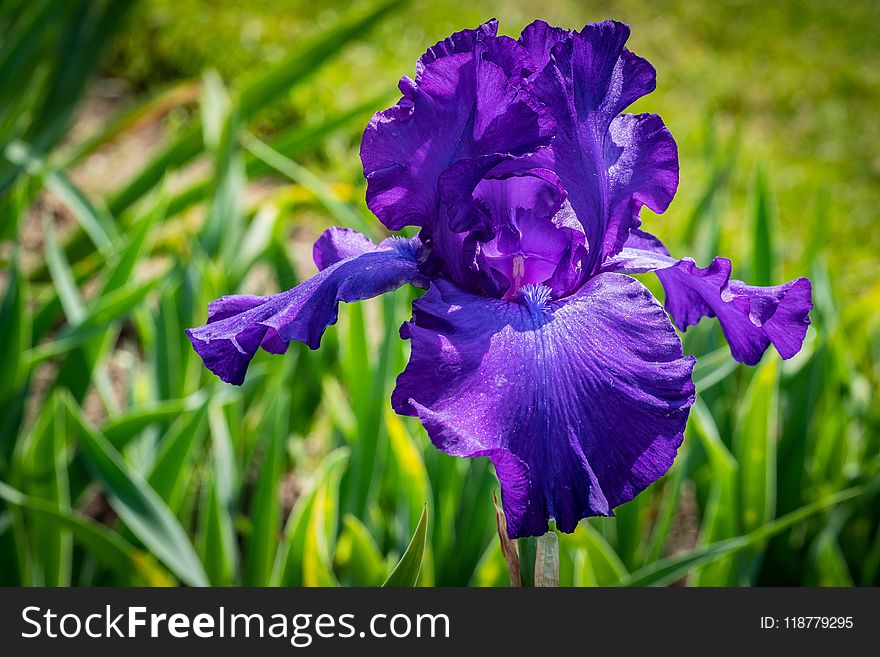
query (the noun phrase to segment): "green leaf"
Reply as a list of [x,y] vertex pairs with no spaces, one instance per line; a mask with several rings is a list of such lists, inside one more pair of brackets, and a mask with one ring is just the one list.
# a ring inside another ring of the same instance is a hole
[[165,564],[182,582],[192,586],[208,586],[208,579],[192,545],[183,528],[159,496],[140,475],[127,466],[120,455],[100,432],[92,426],[72,400],[65,398],[69,414],[77,429],[83,454],[92,473],[104,486],[109,502],[125,524],[161,562]]
[[[369,116],[378,108],[384,106],[389,100],[387,95],[378,96],[313,125],[294,125],[273,138],[269,143],[273,149],[289,158],[296,157],[299,153],[319,147],[325,139],[350,122],[357,118]],[[209,195],[214,183],[213,178],[205,178],[177,193],[169,202],[168,215],[175,216],[193,205],[201,202]],[[251,179],[273,173],[274,169],[250,153],[244,153],[245,178]]]
[[254,586],[266,585],[270,583],[275,553],[279,542],[280,524],[280,507],[277,491],[284,464],[284,448],[288,434],[289,402],[289,395],[283,391],[274,398],[272,409],[267,415],[269,421],[263,430],[267,438],[264,443],[265,450],[249,512],[252,523],[252,531],[247,543],[245,567],[246,584]]
[[229,280],[236,286],[243,280],[253,266],[269,247],[277,223],[282,210],[275,204],[266,204],[258,210],[245,233],[230,258],[225,261],[229,263]]
[[767,286],[773,284],[774,256],[772,207],[765,175],[760,168],[755,177],[754,185],[753,234],[751,253],[752,253],[752,285]]
[[645,495],[636,496],[633,500],[615,509],[616,540],[615,545],[616,552],[630,571],[641,565],[640,560],[639,547],[644,535],[642,528],[645,516],[644,512],[653,493],[652,489]]
[[63,251],[58,242],[53,224],[49,219],[45,217],[44,222],[45,246],[45,257],[56,291],[69,324],[74,327],[86,316],[87,312],[69,264]]
[[227,420],[220,406],[215,403],[210,406],[209,412],[212,441],[211,469],[208,475],[202,507],[203,515],[203,526],[200,536],[202,541],[200,546],[207,572],[214,586],[232,585],[239,571],[239,558],[234,527],[237,484],[232,441]]
[[744,532],[750,532],[773,518],[775,510],[777,418],[778,361],[772,357],[758,367],[742,403],[735,441],[735,453],[739,468],[739,486],[741,510],[741,526]]
[[583,563],[579,564],[581,571],[575,579],[574,584],[580,586],[594,585],[605,586],[617,585],[628,574],[625,566],[611,546],[588,522],[580,522],[572,537],[563,537],[561,549],[578,548],[584,553]]
[[537,538],[532,536],[518,539],[517,542],[520,564],[520,573],[521,585],[524,587],[535,587],[535,568],[537,553]]
[[9,277],[5,295],[0,310],[0,342],[3,346],[0,350],[0,378],[0,476],[4,472],[14,450],[20,431],[20,426],[25,414],[30,369],[25,354],[25,350],[31,339],[31,317],[26,303],[27,295],[26,281],[21,273],[17,257],[15,259]]
[[700,393],[704,393],[711,387],[725,379],[741,365],[732,358],[729,345],[725,345],[720,348],[699,357],[693,371],[693,379],[695,387]]
[[823,531],[817,538],[813,547],[814,557],[814,563],[817,575],[817,585],[823,587],[852,587],[854,582],[842,550],[833,532]]
[[[0,84],[0,143],[6,143],[13,137],[19,137],[30,143],[39,151],[50,152],[64,136],[77,109],[79,101],[107,43],[117,30],[132,1],[94,2],[71,0],[67,2],[36,3],[36,13],[30,15],[32,22],[26,17],[23,24],[13,20],[11,26],[13,38],[7,39],[8,33],[4,33],[4,47],[0,59],[0,70],[7,71]],[[4,197],[22,170],[20,165],[0,166],[0,198]],[[21,12],[16,18],[28,16],[28,12]],[[10,26],[5,20],[4,27]]]
[[375,541],[364,524],[348,513],[343,519],[343,528],[338,540],[335,552],[335,565],[342,579],[347,585],[371,587],[381,584],[385,576],[385,568],[382,555]]
[[[148,475],[148,482],[169,507],[175,511],[179,508],[188,483],[187,475],[195,454],[205,435],[208,403],[206,400],[194,413],[190,413],[178,418],[171,426],[158,446],[158,455]],[[116,443],[117,447],[128,442],[127,438]]]
[[173,580],[161,566],[155,562],[151,556],[131,545],[118,534],[106,527],[73,510],[57,508],[47,501],[27,496],[0,481],[0,497],[9,504],[18,506],[55,524],[60,529],[70,531],[77,542],[87,550],[88,555],[113,571],[121,582],[129,582],[134,585],[165,586],[173,584]]
[[[777,434],[778,430],[777,413],[778,384],[779,372],[778,359],[770,358],[762,363],[757,369],[739,409],[739,415],[734,440],[734,450],[739,466],[739,478],[738,483],[740,518],[740,531],[747,532],[753,530],[774,518],[776,514],[777,474]],[[739,557],[739,576],[742,584],[751,584],[760,564],[760,555],[747,552]]]
[[[723,442],[711,413],[701,398],[697,397],[691,411],[688,428],[688,432],[699,440],[708,457],[709,463],[711,487],[703,516],[699,539],[701,544],[713,543],[737,536],[739,521],[738,478],[738,465]],[[692,583],[696,586],[724,586],[730,584],[733,565],[733,557],[725,557],[693,572]]]
[[209,211],[199,233],[200,242],[209,255],[220,255],[223,262],[230,262],[240,246],[240,239],[244,215],[243,202],[246,177],[243,160],[238,148],[238,139],[241,128],[236,109],[231,105],[225,89],[218,75],[209,73],[205,75],[202,109],[205,145],[213,158],[214,172]]
[[685,449],[681,449],[667,476],[663,488],[663,492],[656,519],[652,528],[650,542],[644,561],[648,563],[658,560],[662,556],[666,545],[673,519],[678,510],[680,497],[686,468],[686,454]]
[[138,99],[133,105],[127,107],[102,126],[99,130],[77,145],[69,152],[64,154],[59,169],[69,170],[100,147],[123,135],[143,125],[159,119],[173,109],[194,101],[197,97],[200,86],[196,80],[173,81],[168,87],[148,96],[142,100]]
[[0,410],[10,400],[22,382],[24,366],[22,355],[30,341],[30,318],[25,302],[26,295],[24,279],[21,274],[17,258],[10,272],[5,294],[0,310],[0,371]]
[[397,486],[402,492],[400,499],[402,509],[408,521],[405,531],[409,532],[420,520],[424,501],[431,499],[430,481],[420,451],[401,418],[390,407],[386,407],[385,420],[389,442],[389,454],[392,459]]
[[109,419],[101,428],[101,432],[117,450],[121,450],[126,446],[141,432],[149,426],[176,418],[182,414],[199,408],[205,401],[207,396],[200,392],[186,398],[153,402],[133,407],[128,410]]
[[647,565],[625,578],[620,585],[633,587],[664,586],[680,579],[696,568],[712,563],[716,560],[755,546],[822,510],[861,496],[866,490],[862,488],[856,487],[834,493],[768,523],[742,536],[698,547],[692,550]]
[[303,585],[310,587],[320,586],[325,587],[338,585],[333,569],[333,550],[337,542],[336,533],[339,511],[339,481],[334,478],[328,478],[316,489],[303,546]]
[[282,155],[263,142],[251,135],[242,135],[242,143],[252,154],[283,175],[312,193],[317,201],[340,225],[370,234],[374,229],[373,225],[366,222],[363,216],[355,210],[352,206],[337,198],[332,189],[318,177],[294,161]]
[[[316,72],[325,61],[342,51],[345,43],[362,36],[383,17],[401,4],[398,0],[384,1],[367,4],[363,10],[355,10],[346,15],[336,24],[305,39],[282,60],[241,90],[236,112],[243,124],[247,123],[254,115],[281,97],[310,74]],[[109,205],[111,214],[118,216],[136,202],[164,176],[167,170],[185,165],[203,149],[202,127],[197,123],[185,132],[144,167],[139,174],[112,198]]]
[[39,177],[42,183],[67,209],[98,249],[106,254],[112,250],[112,245],[119,237],[114,221],[105,211],[96,207],[88,197],[68,179],[62,171],[53,169],[45,160],[44,156],[27,144],[19,140],[14,140],[5,148],[5,155],[9,160],[25,169],[30,173]]
[[382,586],[388,588],[415,587],[418,581],[426,542],[427,524],[427,505],[425,505],[419,524],[406,550],[400,560]]
[[[43,500],[62,511],[70,510],[70,494],[68,482],[68,456],[64,409],[59,402],[56,394],[44,404],[33,428],[19,445],[15,475],[20,478],[30,495]],[[71,582],[72,548],[69,531],[39,514],[34,514],[30,519],[33,526],[33,577],[36,584],[48,586],[69,586]]]
[[349,452],[348,448],[339,448],[328,454],[324,459],[315,474],[313,483],[298,499],[287,521],[282,541],[278,549],[272,579],[272,586],[299,586],[303,585],[304,548],[309,527],[315,525],[311,520],[315,507],[315,499],[322,485],[338,489],[339,481],[348,462]]

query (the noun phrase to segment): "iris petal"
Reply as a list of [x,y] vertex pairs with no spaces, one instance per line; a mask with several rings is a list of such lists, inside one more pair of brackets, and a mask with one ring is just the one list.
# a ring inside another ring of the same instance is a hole
[[655,71],[648,62],[624,48],[630,30],[625,24],[607,21],[588,25],[580,32],[567,32],[538,22],[528,26],[520,39],[541,69],[529,79],[528,88],[550,110],[557,127],[557,133],[550,147],[534,154],[535,166],[545,167],[559,174],[575,213],[583,225],[589,249],[585,270],[587,274],[595,273],[606,257],[619,251],[630,229],[639,224],[638,213],[643,204],[658,212],[664,212],[677,188],[678,164],[675,142],[659,118],[653,115],[617,115],[631,103],[656,88]]
[[[502,46],[495,43],[495,24],[490,24],[458,33],[429,49],[419,62],[416,79],[404,85],[405,97],[398,105],[375,115],[366,128],[361,147],[361,157],[368,184],[367,205],[390,230],[398,230],[407,225],[426,227],[436,232],[443,229],[438,200],[438,183],[443,172],[460,160],[473,159],[482,171],[486,171],[503,159],[531,152],[550,141],[553,126],[545,111],[514,85],[521,67],[510,51],[521,50],[519,61],[527,61],[526,52],[514,40],[505,37]],[[470,167],[466,179],[468,196],[482,174]],[[516,70],[505,70],[513,64]]]
[[666,308],[681,331],[697,323],[703,317],[717,317],[736,360],[751,365],[756,364],[771,343],[785,360],[800,352],[810,322],[809,313],[812,308],[811,285],[808,279],[800,278],[781,285],[765,287],[752,286],[731,278],[731,261],[717,256],[707,268],[701,268],[691,259],[674,259],[656,237],[641,231],[633,231],[623,250],[605,263],[603,270],[630,273],[655,272],[663,285],[666,296]]
[[460,32],[430,48],[417,65],[416,79],[401,82],[403,97],[397,106],[376,114],[367,126],[361,146],[361,157],[367,182],[367,205],[391,231],[408,225],[421,226],[423,239],[432,244],[431,268],[470,288],[494,293],[495,284],[487,272],[480,272],[475,262],[478,232],[486,227],[471,224],[475,213],[468,212],[474,187],[496,165],[530,155],[550,141],[555,127],[548,113],[521,86],[532,65],[526,49],[510,37],[495,37],[496,24],[492,21],[476,29]]
[[582,517],[611,514],[612,508],[629,500],[668,470],[680,443],[694,392],[691,377],[693,359],[682,355],[681,343],[662,308],[637,280],[614,274],[601,274],[591,279],[576,293],[563,301],[549,301],[549,288],[529,285],[517,301],[478,297],[440,279],[415,303],[413,319],[401,332],[412,341],[411,358],[391,398],[396,412],[420,417],[435,445],[444,452],[461,457],[488,456],[493,462],[502,485],[502,497],[511,537],[543,534],[551,517],[562,531],[571,532]]
[[641,223],[639,215],[642,207],[646,206],[658,214],[665,212],[672,200],[677,189],[679,177],[679,167],[677,146],[671,134],[659,116],[652,114],[623,114],[616,117],[611,123],[605,143],[605,158],[609,179],[609,214],[602,254],[603,259],[620,251],[631,230],[637,228]]
[[334,226],[327,229],[318,239],[313,246],[313,259],[319,271],[323,270],[340,261],[355,256],[377,250],[377,246],[367,236],[352,229]]
[[[248,365],[261,346],[272,353],[282,353],[291,339],[303,342],[317,350],[325,329],[337,321],[338,303],[359,301],[391,291],[407,283],[426,288],[429,282],[418,269],[421,245],[417,239],[390,238],[377,246],[363,236],[357,237],[330,229],[316,244],[316,261],[325,267],[316,275],[291,290],[271,296],[232,295],[214,301],[210,306],[207,324],[186,331],[190,340],[207,367],[224,381],[238,385],[243,382]],[[332,263],[333,258],[342,255],[347,256]]]

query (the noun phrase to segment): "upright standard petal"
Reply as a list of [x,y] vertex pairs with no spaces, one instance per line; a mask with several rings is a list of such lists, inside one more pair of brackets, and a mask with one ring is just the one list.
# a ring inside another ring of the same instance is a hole
[[623,114],[615,118],[611,123],[605,143],[605,163],[609,177],[608,220],[602,251],[602,259],[618,252],[627,239],[630,232],[641,224],[640,213],[642,207],[646,206],[656,213],[664,213],[669,206],[677,189],[679,178],[679,168],[677,144],[660,117],[653,114]]
[[677,150],[673,138],[660,119],[655,115],[617,116],[632,102],[655,89],[655,71],[649,63],[623,47],[630,33],[626,24],[608,21],[587,25],[581,32],[568,33],[539,23],[528,26],[519,39],[542,67],[528,82],[528,87],[538,100],[549,108],[557,126],[557,133],[550,147],[534,155],[536,165],[551,169],[560,176],[576,215],[583,225],[589,248],[586,267],[587,274],[596,273],[606,257],[619,251],[630,229],[639,223],[638,214],[643,204],[658,212],[665,211],[674,194],[678,180]]
[[582,517],[611,514],[614,507],[631,499],[670,468],[680,443],[694,393],[691,377],[694,359],[682,355],[681,343],[662,308],[639,282],[619,274],[601,274],[589,280],[577,293],[561,301],[551,301],[545,286],[526,286],[516,301],[477,297],[441,279],[414,305],[414,317],[401,332],[412,341],[411,358],[391,398],[396,412],[420,417],[436,447],[449,454],[464,457],[487,456],[493,461],[502,487],[502,498],[511,538],[545,533],[549,519],[555,519],[558,529],[570,533]]
[[[248,365],[260,346],[272,353],[283,353],[289,341],[298,340],[317,350],[325,329],[336,322],[339,302],[353,302],[373,297],[393,290],[407,283],[422,287],[428,287],[428,280],[419,270],[421,244],[417,239],[389,238],[376,247],[369,239],[329,229],[316,244],[316,260],[321,272],[289,291],[266,297],[246,295],[231,295],[215,301],[209,306],[208,324],[186,331],[190,340],[207,367],[225,382],[239,385],[243,382]],[[344,258],[330,262],[337,256],[343,254]]]
[[556,44],[564,40],[571,35],[571,30],[555,27],[541,20],[536,20],[524,28],[518,41],[524,46],[533,62],[533,67],[536,72],[542,71],[549,61],[552,50]]
[[400,86],[404,96],[397,106],[375,115],[366,128],[360,151],[367,183],[367,205],[388,228],[395,231],[407,225],[422,227],[421,237],[432,245],[430,271],[445,274],[462,285],[494,294],[495,281],[476,264],[477,243],[486,227],[468,222],[478,216],[469,211],[473,190],[487,172],[500,163],[528,155],[549,142],[554,127],[549,115],[521,86],[531,61],[526,49],[510,37],[495,37],[496,24],[492,21],[475,30],[459,32],[429,49],[418,62],[416,80],[403,79]]
[[734,359],[755,366],[771,343],[785,360],[800,352],[810,322],[809,313],[812,308],[811,283],[807,278],[801,278],[776,286],[764,287],[752,286],[731,278],[731,261],[717,256],[707,268],[701,268],[690,258],[678,260],[670,256],[668,251],[656,237],[641,231],[633,231],[623,250],[605,263],[603,270],[630,274],[655,272],[663,285],[666,297],[665,306],[681,331],[697,323],[705,316],[718,318]]
[[[443,229],[438,186],[442,174],[459,160],[472,160],[484,172],[503,159],[530,153],[550,140],[553,129],[552,119],[516,83],[521,81],[521,65],[515,62],[529,60],[524,49],[512,39],[494,37],[494,25],[458,33],[430,49],[420,60],[416,81],[407,80],[400,86],[405,96],[398,105],[375,115],[366,128],[361,147],[361,158],[368,183],[367,204],[389,230],[398,230],[407,225],[424,227],[435,233]],[[466,178],[473,187],[482,175],[470,165]],[[511,50],[521,50],[521,58],[513,57]],[[513,65],[515,70],[504,69]]]

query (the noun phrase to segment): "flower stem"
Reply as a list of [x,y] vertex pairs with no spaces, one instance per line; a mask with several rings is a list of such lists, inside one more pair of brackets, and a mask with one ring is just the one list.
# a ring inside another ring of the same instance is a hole
[[519,554],[521,583],[523,587],[535,587],[535,570],[538,541],[537,537],[526,537],[517,540]]
[[550,531],[537,539],[537,547],[535,561],[534,572],[535,586],[540,587],[559,587],[559,553],[558,538],[555,532]]

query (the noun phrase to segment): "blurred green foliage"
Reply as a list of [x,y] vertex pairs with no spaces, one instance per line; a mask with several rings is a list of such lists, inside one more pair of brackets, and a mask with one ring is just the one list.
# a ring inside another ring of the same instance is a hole
[[[643,218],[674,250],[704,263],[715,254],[731,255],[743,279],[779,281],[808,274],[814,283],[813,324],[801,355],[784,363],[772,352],[754,369],[735,364],[715,322],[704,322],[685,333],[685,350],[698,356],[695,381],[699,392],[682,450],[669,475],[609,518],[587,520],[560,541],[560,582],[565,585],[843,585],[880,583],[880,412],[874,403],[880,380],[880,288],[873,214],[880,172],[878,6],[870,2],[640,2],[434,3],[166,2],[125,3],[83,0],[68,2],[5,2],[0,17],[0,81],[0,160],[3,275],[0,300],[0,538],[0,583],[35,585],[133,584],[378,585],[506,585],[508,572],[497,540],[492,495],[498,484],[487,462],[457,460],[435,451],[417,421],[392,414],[388,399],[409,347],[396,336],[415,291],[407,290],[344,308],[317,353],[295,343],[284,357],[258,354],[243,388],[227,387],[205,370],[182,331],[204,321],[208,300],[237,291],[265,293],[289,287],[311,272],[301,246],[330,223],[359,227],[378,237],[380,228],[365,207],[356,143],[368,114],[391,100],[397,76],[411,74],[417,54],[444,35],[497,14],[509,34],[536,16],[568,27],[611,16],[633,24],[632,48],[658,66],[660,87],[634,109],[661,113],[681,145],[682,186],[668,214]],[[89,162],[161,118],[167,137],[120,182],[89,192],[76,182]],[[68,132],[92,79],[125,79],[132,99],[85,137]],[[76,44],[77,57],[58,58],[64,44]]]
[[[365,99],[388,93],[401,75],[412,75],[415,59],[431,44],[455,31],[497,16],[502,32],[515,35],[535,17],[575,29],[590,21],[612,18],[632,24],[630,47],[658,69],[658,90],[635,105],[632,111],[651,111],[663,116],[684,153],[699,154],[720,138],[739,134],[741,154],[729,185],[731,193],[722,220],[723,236],[738,252],[748,246],[740,241],[754,167],[761,163],[772,179],[786,238],[780,246],[783,263],[807,246],[802,227],[813,208],[817,185],[828,190],[843,221],[829,225],[829,239],[847,248],[853,266],[840,273],[855,290],[864,290],[874,279],[861,275],[864,268],[877,273],[875,253],[880,245],[874,210],[880,178],[880,48],[880,4],[872,0],[838,3],[815,0],[724,0],[708,5],[701,0],[600,0],[474,1],[438,0],[411,3],[387,18],[369,38],[352,45],[260,119],[258,129],[268,133],[293,121],[337,113]],[[254,3],[237,0],[152,0],[138,4],[113,46],[105,71],[130,82],[135,89],[156,89],[175,79],[196,77],[209,66],[233,83],[253,78],[265,63],[279,60],[296,43],[332,20],[351,3],[337,0],[322,3],[276,0]],[[357,181],[360,171],[355,153],[362,125],[356,121],[336,134],[322,152],[314,154],[337,180]],[[663,219],[664,237],[675,238],[684,220],[682,209],[695,203],[710,174],[698,158],[682,158],[682,184],[673,214]]]

